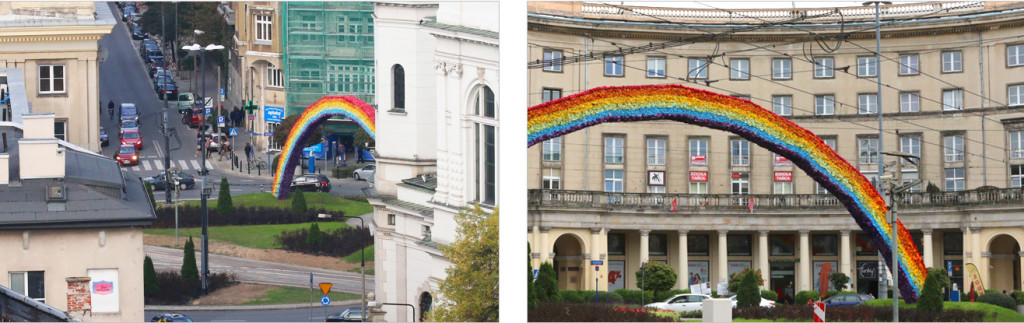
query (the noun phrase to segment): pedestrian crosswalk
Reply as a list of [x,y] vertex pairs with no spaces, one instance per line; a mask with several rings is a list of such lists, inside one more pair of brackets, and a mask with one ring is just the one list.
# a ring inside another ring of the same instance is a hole
[[[165,169],[163,162],[163,160],[144,160],[146,159],[140,161],[138,165],[128,168],[133,171],[149,171],[153,170],[160,171]],[[182,170],[200,170],[202,165],[199,160],[192,159],[188,160],[171,160],[169,167],[178,167]],[[205,164],[207,169],[215,169],[214,165],[210,160],[206,160]]]

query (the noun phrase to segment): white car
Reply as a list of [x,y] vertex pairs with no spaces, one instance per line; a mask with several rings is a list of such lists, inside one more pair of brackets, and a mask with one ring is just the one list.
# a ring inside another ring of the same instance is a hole
[[663,302],[659,302],[643,305],[645,307],[668,310],[681,313],[683,312],[700,311],[702,310],[703,301],[712,298],[708,295],[692,294],[678,294],[671,297]]
[[372,182],[375,172],[375,165],[368,165],[361,168],[354,170],[352,177],[356,180],[366,180]]
[[[760,306],[763,307],[773,307],[775,306],[775,302],[764,298],[760,298]],[[732,308],[736,308],[738,303],[737,296],[736,297],[735,295],[730,298],[732,302]]]

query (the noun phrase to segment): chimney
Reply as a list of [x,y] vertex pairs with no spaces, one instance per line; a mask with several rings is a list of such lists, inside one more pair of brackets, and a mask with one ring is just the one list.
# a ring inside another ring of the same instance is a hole
[[88,312],[91,312],[91,294],[89,286],[91,279],[90,277],[66,277],[67,286],[67,312],[72,313],[78,311],[82,311],[83,315]]
[[9,185],[10,176],[9,154],[4,153],[0,155],[0,185]]
[[18,139],[20,178],[25,179],[56,178],[63,178],[65,174],[65,149],[59,145],[59,140],[54,137],[54,113],[35,113],[23,115],[24,137]]
[[55,138],[54,125],[55,113],[31,113],[23,115],[23,121],[24,133],[23,138],[30,139],[48,139]]

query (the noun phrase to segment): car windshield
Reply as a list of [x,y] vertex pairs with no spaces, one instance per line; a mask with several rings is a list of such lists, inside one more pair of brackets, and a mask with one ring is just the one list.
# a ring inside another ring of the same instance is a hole
[[133,115],[137,114],[137,111],[135,107],[133,106],[129,106],[127,107],[122,107],[121,112],[122,115]]
[[183,94],[179,95],[177,100],[180,101],[194,101],[194,99],[192,95],[190,94]]
[[149,50],[149,51],[147,54],[150,56],[163,56],[162,52],[161,52],[158,50]]
[[159,47],[154,43],[146,43],[145,46],[147,51],[155,51],[159,50]]
[[132,146],[124,146],[126,147],[121,147],[119,151],[120,154],[134,154],[135,152],[135,148]]
[[137,123],[133,120],[123,121],[121,128],[136,128],[138,127]]
[[140,136],[138,132],[131,131],[133,132],[126,132],[123,134],[123,138],[128,139],[138,139]]

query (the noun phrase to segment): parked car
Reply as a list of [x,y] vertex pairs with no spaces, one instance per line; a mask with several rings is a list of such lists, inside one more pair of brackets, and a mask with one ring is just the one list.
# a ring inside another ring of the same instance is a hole
[[160,67],[166,68],[167,66],[166,62],[163,60],[162,56],[158,59],[154,59],[149,61],[149,75],[154,75],[157,68]]
[[165,178],[166,171],[164,171],[159,174],[151,177],[143,178],[143,181],[151,183],[153,190],[164,190],[170,187],[174,187],[173,183],[177,183],[180,190],[192,189],[195,185],[195,177],[183,171],[170,171],[172,185],[167,185],[166,176]]
[[132,26],[131,24],[131,35],[132,39],[136,40],[140,40],[146,38],[145,34],[142,30],[141,26],[137,24],[133,24]]
[[179,93],[177,100],[177,108],[179,113],[183,114],[190,111],[192,107],[196,102],[196,98],[194,94],[190,92],[183,93]]
[[365,180],[372,179],[375,174],[375,165],[368,165],[357,169],[353,171],[352,177],[357,180]]
[[157,78],[154,89],[157,93],[160,100],[164,100],[165,96],[168,99],[172,98],[176,98],[178,94],[178,89],[175,82],[171,77],[167,76],[161,76]]
[[132,145],[138,150],[142,150],[143,141],[143,137],[140,132],[136,129],[137,130],[128,130],[124,132],[121,136],[121,145]]
[[126,5],[126,6],[123,10],[121,20],[127,22],[130,17],[132,13],[136,13],[137,12],[137,8],[133,5]]
[[137,108],[134,103],[122,103],[119,115],[120,115],[120,119],[123,124],[124,121],[131,120],[137,123],[139,122],[140,116]]
[[701,311],[703,301],[712,298],[708,295],[694,294],[678,294],[673,296],[662,302],[658,302],[644,305],[644,307],[659,309],[669,310],[682,313],[682,312]]
[[204,112],[202,107],[197,106],[193,106],[188,112],[184,114],[182,118],[183,124],[187,125],[191,128],[196,128],[203,124],[203,118]]
[[[762,307],[775,307],[775,302],[764,298],[760,298],[760,304],[758,304]],[[737,296],[735,295],[730,298],[732,302],[732,308],[736,308],[738,304]]]
[[213,134],[210,134],[210,141],[209,146],[211,150],[215,151],[219,151],[222,147],[230,150],[231,146],[230,138],[224,133],[217,133]]
[[151,322],[193,322],[191,318],[187,316],[182,314],[172,313],[161,313],[163,314],[158,314],[151,319]]
[[329,192],[331,189],[331,185],[327,176],[319,174],[305,174],[294,178],[290,186],[293,191],[297,191],[300,190],[314,192],[312,191]]
[[326,317],[326,322],[362,322],[362,310],[359,308],[349,308],[342,312],[330,315]]
[[154,39],[147,38],[142,40],[140,44],[139,50],[139,54],[145,59],[148,51],[154,50],[159,51],[159,47]]
[[871,295],[863,294],[839,294],[825,300],[824,302],[829,306],[853,306],[858,305],[866,301],[874,299]]
[[109,145],[109,138],[106,132],[104,127],[100,126],[100,133],[101,147],[104,147]]
[[126,131],[137,131],[139,130],[137,122],[133,120],[127,120],[122,122],[118,134],[120,137]]
[[142,14],[138,12],[136,12],[129,15],[128,22],[132,24],[139,24],[141,20]]
[[126,144],[128,145],[121,145],[119,149],[114,156],[115,160],[122,166],[131,166],[138,165],[139,161],[139,156],[137,151],[134,145]]
[[149,75],[152,76],[150,77],[156,79],[157,77],[164,76],[171,77],[173,80],[173,75],[171,71],[164,67],[158,67],[153,74]]

